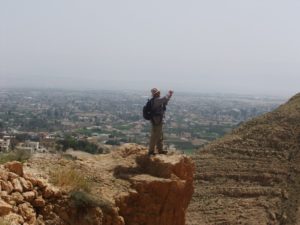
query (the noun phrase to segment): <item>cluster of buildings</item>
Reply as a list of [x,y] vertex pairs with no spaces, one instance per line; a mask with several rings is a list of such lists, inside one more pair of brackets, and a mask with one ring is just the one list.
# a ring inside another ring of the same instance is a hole
[[[56,138],[63,138],[67,135],[71,135],[79,139],[84,138],[90,138],[100,144],[120,144],[128,142],[133,142],[147,145],[149,133],[149,122],[144,120],[142,116],[142,109],[149,96],[145,96],[146,93],[105,91],[73,91],[51,90],[8,90],[0,92],[0,132],[5,130],[8,134],[21,132],[44,133],[54,133]],[[180,149],[187,149],[196,148],[224,135],[241,122],[261,114],[272,110],[284,101],[282,99],[272,98],[258,98],[249,96],[229,95],[219,95],[176,93],[167,108],[166,118],[165,135],[168,145]],[[26,149],[30,151],[41,151],[41,146],[47,147],[53,145],[51,138],[40,137],[40,143],[29,141],[21,143],[14,147]],[[3,137],[0,141],[0,151],[9,151],[11,143],[11,138]]]
[[16,146],[13,146],[13,141],[14,143],[15,137],[13,136],[3,136],[3,138],[0,138],[0,152],[2,152],[6,153],[11,151],[12,150],[22,150],[27,151],[31,153],[40,152],[45,152],[46,150],[46,148],[40,146],[40,142],[27,140],[23,142],[18,142]]
[[11,144],[10,139],[10,137],[9,136],[5,136],[1,139],[0,140],[0,152],[8,152],[10,149]]

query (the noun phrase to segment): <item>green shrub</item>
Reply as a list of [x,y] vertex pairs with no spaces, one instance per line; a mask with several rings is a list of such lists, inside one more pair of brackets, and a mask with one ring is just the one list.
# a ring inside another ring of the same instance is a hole
[[75,138],[71,137],[67,137],[63,140],[61,140],[57,141],[57,144],[58,148],[61,147],[63,151],[65,151],[70,148],[72,148],[75,150],[79,150],[93,154],[103,153],[103,149],[98,147],[97,145],[89,142],[85,140],[76,140]]

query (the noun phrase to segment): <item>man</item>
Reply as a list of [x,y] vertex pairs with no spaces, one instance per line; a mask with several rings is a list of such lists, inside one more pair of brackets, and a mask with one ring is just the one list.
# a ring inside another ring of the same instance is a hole
[[149,156],[154,155],[155,155],[155,146],[157,149],[159,154],[168,154],[166,153],[168,152],[163,150],[163,122],[165,110],[168,103],[173,94],[173,90],[170,90],[166,96],[162,97],[160,97],[160,91],[156,88],[152,88],[151,92],[153,99],[151,100],[152,102],[152,108],[151,129],[151,133],[149,150],[148,154]]

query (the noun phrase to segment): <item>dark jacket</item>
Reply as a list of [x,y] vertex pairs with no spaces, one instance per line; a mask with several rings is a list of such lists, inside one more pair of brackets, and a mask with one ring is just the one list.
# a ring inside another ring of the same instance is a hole
[[154,97],[153,100],[152,110],[153,114],[152,120],[152,124],[157,125],[161,124],[163,121],[165,110],[165,108],[169,101],[171,97],[171,95],[167,94],[169,95],[167,95],[163,97]]

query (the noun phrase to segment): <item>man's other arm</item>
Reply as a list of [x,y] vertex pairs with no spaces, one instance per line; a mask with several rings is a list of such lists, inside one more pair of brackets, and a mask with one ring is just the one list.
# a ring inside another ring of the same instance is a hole
[[174,92],[171,90],[170,89],[167,95],[163,97],[158,99],[158,104],[163,104],[167,105],[168,102],[172,96]]

